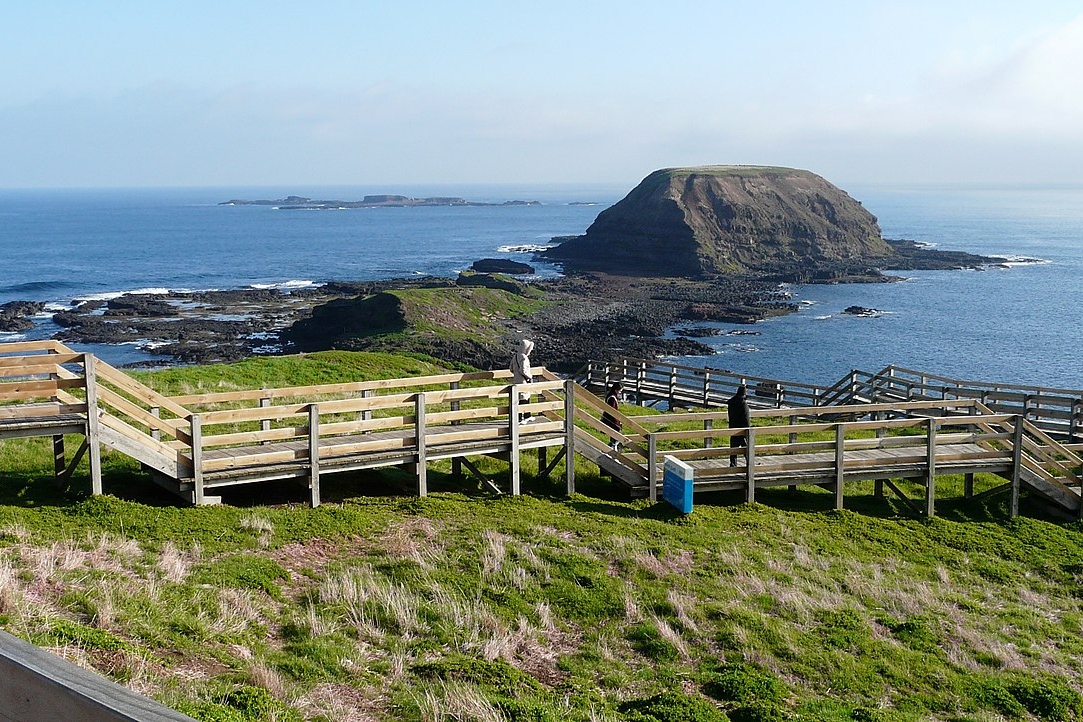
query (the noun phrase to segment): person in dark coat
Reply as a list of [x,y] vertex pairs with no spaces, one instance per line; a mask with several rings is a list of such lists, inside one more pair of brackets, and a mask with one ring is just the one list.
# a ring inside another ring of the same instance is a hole
[[[727,401],[728,417],[729,428],[747,428],[751,425],[749,406],[747,400],[747,387],[741,383],[734,395]],[[735,435],[730,437],[730,443],[731,449],[747,446],[747,437]],[[737,466],[737,456],[731,453],[730,460],[730,466]]]
[[[612,384],[606,393],[605,402],[608,406],[615,410],[619,408],[620,396],[623,390],[623,384],[619,381]],[[618,432],[622,430],[622,424],[616,417],[607,411],[602,416],[602,422],[611,428]],[[610,448],[620,451],[620,442],[616,439],[610,439]]]

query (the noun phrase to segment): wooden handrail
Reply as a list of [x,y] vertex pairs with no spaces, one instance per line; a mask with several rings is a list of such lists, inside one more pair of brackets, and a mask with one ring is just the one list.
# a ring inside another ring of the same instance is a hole
[[[453,373],[399,379],[381,379],[366,381],[277,388],[243,390],[169,396],[177,404],[201,406],[244,401],[258,401],[262,399],[301,398],[347,394],[394,389],[407,389],[425,386],[437,386],[446,384],[504,380],[512,377],[509,370]],[[559,380],[543,367],[539,367],[534,373],[548,380]]]

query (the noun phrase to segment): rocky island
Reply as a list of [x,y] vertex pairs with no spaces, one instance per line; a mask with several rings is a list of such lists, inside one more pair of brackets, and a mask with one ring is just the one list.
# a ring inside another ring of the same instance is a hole
[[[523,279],[533,268],[484,258],[457,278],[394,279],[369,282],[336,281],[294,292],[243,290],[148,296],[129,295],[106,302],[89,302],[55,316],[64,341],[100,343],[150,341],[156,351],[173,362],[229,361],[257,354],[337,349],[410,351],[481,368],[503,367],[520,337],[534,338],[538,362],[558,371],[574,371],[589,359],[710,354],[712,349],[697,339],[715,332],[703,322],[745,324],[797,310],[779,283],[887,282],[895,279],[886,270],[979,267],[1003,263],[1004,259],[933,250],[915,242],[883,240],[876,217],[845,192],[809,171],[775,167],[708,166],[659,170],[649,175],[621,201],[602,212],[582,236],[556,239],[539,257],[562,264],[566,275],[553,279]],[[292,196],[276,201],[227,201],[234,204],[273,204],[281,207],[316,208],[467,203],[461,199],[367,196],[358,202],[320,201]],[[38,307],[5,308],[12,323]],[[866,315],[856,305],[847,313]]]
[[361,200],[354,201],[340,200],[317,200],[307,197],[292,195],[276,200],[252,200],[236,199],[220,202],[219,205],[232,206],[254,205],[269,206],[284,210],[335,210],[357,208],[435,206],[511,206],[540,205],[539,201],[512,200],[501,203],[493,203],[470,201],[460,197],[434,197],[416,198],[392,194],[365,195]]

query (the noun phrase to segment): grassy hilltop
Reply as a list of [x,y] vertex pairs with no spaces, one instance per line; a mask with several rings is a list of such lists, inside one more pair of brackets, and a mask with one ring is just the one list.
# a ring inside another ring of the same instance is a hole
[[[48,438],[0,444],[0,626],[202,720],[456,720],[689,722],[694,721],[1079,719],[1083,714],[1083,536],[1080,525],[1043,518],[1038,508],[1010,521],[1001,501],[965,502],[959,480],[939,480],[938,519],[918,519],[859,486],[847,491],[848,512],[832,512],[833,495],[817,490],[763,492],[752,506],[726,494],[702,495],[687,519],[663,504],[622,499],[585,462],[577,469],[580,494],[565,498],[562,480],[535,479],[534,456],[524,455],[524,497],[496,497],[434,465],[427,499],[410,496],[410,477],[396,470],[329,477],[322,484],[326,504],[310,510],[300,487],[265,485],[227,493],[224,507],[180,508],[153,486],[135,463],[107,451],[104,456],[107,496],[86,495],[86,473],[71,490],[56,490]],[[140,379],[169,394],[433,373],[439,363],[422,357],[335,352],[141,373]],[[503,465],[490,461],[483,468],[498,475]]]

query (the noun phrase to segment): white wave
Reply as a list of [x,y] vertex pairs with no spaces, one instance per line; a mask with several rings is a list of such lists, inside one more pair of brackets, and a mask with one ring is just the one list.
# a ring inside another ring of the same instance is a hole
[[761,347],[751,344],[727,344],[727,347],[733,351],[743,353],[754,353],[762,351]]
[[521,244],[517,245],[507,245],[499,246],[496,250],[501,253],[529,253],[542,251],[548,249],[549,245],[527,244]]
[[323,285],[311,280],[288,280],[290,281],[261,284],[250,284],[249,288],[260,290],[264,290],[275,289],[284,290],[306,288],[315,287]]
[[26,339],[26,335],[22,333],[14,332],[0,332],[0,342],[10,342],[22,340]]
[[76,296],[74,300],[81,302],[90,301],[106,301],[130,294],[135,295],[166,295],[172,292],[177,292],[179,291],[160,287],[153,287],[151,288],[141,288],[122,291],[106,292],[95,294]]
[[817,301],[805,299],[798,301],[798,305],[807,307],[808,306],[816,305]]
[[44,311],[51,315],[53,313],[71,310],[73,305],[69,304],[64,304],[53,302],[49,302],[44,307]]
[[1004,256],[1006,262],[996,265],[1010,267],[1026,265],[1047,265],[1053,263],[1050,260],[1016,255]]
[[824,320],[832,318],[832,314],[827,314],[825,315],[814,316],[814,320]]

